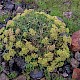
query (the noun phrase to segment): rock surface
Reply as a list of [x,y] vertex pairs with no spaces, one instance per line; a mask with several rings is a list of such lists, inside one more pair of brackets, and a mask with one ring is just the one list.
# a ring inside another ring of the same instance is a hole
[[16,11],[16,13],[23,13],[23,10],[19,5]]
[[2,25],[4,24],[0,23],[0,29],[4,26]]
[[0,10],[2,10],[3,6],[4,5],[0,5]]
[[74,32],[72,36],[72,41],[71,45],[72,51],[80,51],[80,30],[75,32]]
[[78,68],[76,68],[73,70],[72,79],[76,80],[80,80],[80,69]]
[[39,80],[46,80],[45,77],[41,79]]
[[39,71],[35,69],[35,70],[30,73],[30,76],[34,79],[41,79],[43,76],[43,71]]
[[7,76],[3,73],[0,75],[0,80],[9,80]]
[[22,69],[26,68],[25,67],[25,62],[23,58],[21,57],[17,57],[13,60],[16,62],[17,66],[21,68]]
[[63,15],[67,18],[71,18],[72,16],[72,12],[63,12]]
[[70,65],[66,65],[64,68],[67,73],[70,74],[71,72],[70,66],[71,67]]
[[64,78],[68,77],[68,75],[65,71],[62,75]]
[[76,59],[72,58],[70,64],[71,62],[71,64],[73,68],[77,68],[79,65],[79,63]]
[[15,79],[12,80],[27,80],[26,77],[27,76],[21,75],[19,76]]
[[80,53],[78,52],[76,52],[75,55],[75,59],[79,61],[80,61]]
[[10,3],[7,3],[5,7],[6,10],[12,11],[14,8],[14,4]]

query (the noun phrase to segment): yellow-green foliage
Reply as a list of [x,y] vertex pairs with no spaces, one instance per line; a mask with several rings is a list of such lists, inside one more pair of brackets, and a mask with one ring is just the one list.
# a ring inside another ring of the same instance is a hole
[[[6,28],[4,28],[0,29],[0,47],[5,47],[5,51],[4,50],[3,57],[4,59],[8,61],[16,54],[18,56],[23,56],[28,64],[35,66],[33,67],[38,67],[38,65],[42,65],[42,67],[46,67],[49,72],[52,72],[55,68],[63,66],[65,60],[70,57],[68,45],[69,44],[71,43],[71,39],[69,35],[68,37],[69,30],[66,26],[64,22],[60,21],[57,17],[58,16],[51,16],[43,12],[37,12],[33,10],[25,10],[24,13],[18,15],[8,22]],[[9,52],[5,52],[7,49],[8,51]]]

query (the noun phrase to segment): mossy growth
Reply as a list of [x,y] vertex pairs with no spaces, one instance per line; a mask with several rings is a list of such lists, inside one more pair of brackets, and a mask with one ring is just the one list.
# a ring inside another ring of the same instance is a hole
[[56,17],[58,16],[51,16],[43,12],[37,12],[33,10],[25,10],[24,13],[20,14],[13,18],[13,20],[8,21],[6,28],[4,28],[0,29],[0,42],[1,42],[0,46],[3,48],[5,48],[4,51],[3,56],[4,60],[8,61],[16,55],[17,56],[23,56],[23,59],[24,57],[26,63],[30,65],[26,67],[26,68],[30,67],[30,71],[31,71],[31,67],[35,68],[34,69],[39,67],[39,65],[40,65],[48,70],[48,72],[53,72],[54,69],[59,67],[63,66],[65,60],[70,57],[68,45],[71,43],[71,39],[69,35],[69,29],[67,28],[66,27],[65,23],[61,21]]
[[0,64],[0,74],[3,70],[3,68]]
[[[6,23],[5,20],[6,19],[10,16],[8,13],[2,13],[4,14],[0,14],[0,22],[2,23]],[[12,16],[11,15],[11,17],[12,17]]]
[[7,75],[9,78],[10,79],[14,79],[17,75],[17,73],[16,72],[12,72]]

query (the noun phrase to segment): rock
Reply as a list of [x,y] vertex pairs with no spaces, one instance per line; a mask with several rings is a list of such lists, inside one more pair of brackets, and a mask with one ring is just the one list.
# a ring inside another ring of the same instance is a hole
[[71,65],[65,65],[65,67],[64,67],[66,72],[69,74],[71,73],[70,66]]
[[68,0],[64,0],[63,4],[65,4],[70,5],[71,3],[72,2]]
[[7,62],[2,62],[3,73],[8,74],[9,72],[9,70],[7,70],[6,63]]
[[24,70],[25,70],[25,68],[26,64],[25,61],[22,57],[16,56],[11,60],[9,62],[9,70],[10,72],[15,71],[19,74]]
[[9,62],[9,65],[10,69],[9,67],[11,73],[12,70],[13,71],[12,69],[14,61],[12,58]]
[[3,73],[0,75],[0,80],[9,80],[7,76]]
[[20,7],[22,8],[22,2],[18,4],[15,4],[15,12],[19,6]]
[[27,80],[26,76],[25,75],[21,75],[19,76],[15,79],[12,80]]
[[0,5],[0,10],[2,10],[3,6],[4,5]]
[[25,60],[21,57],[20,56],[16,56],[10,60],[9,63],[9,70],[10,72],[15,71],[19,74],[23,71],[21,70],[25,70],[25,66],[26,66]]
[[78,52],[76,52],[75,55],[75,59],[79,61],[80,61],[80,53]]
[[73,70],[72,79],[76,80],[80,80],[80,69],[78,68],[76,68]]
[[72,12],[63,12],[63,15],[67,18],[71,18],[72,16]]
[[0,16],[4,13],[3,10],[0,10]]
[[45,76],[44,78],[40,79],[41,80],[46,80]]
[[16,11],[16,13],[23,13],[23,10],[19,5]]
[[0,4],[3,5],[4,3],[4,1],[2,0],[0,0]]
[[59,20],[63,22],[63,19],[59,17],[57,17]]
[[79,65],[79,63],[76,59],[72,58],[70,64],[71,62],[71,64],[73,68],[77,68]]
[[36,79],[41,79],[43,76],[43,71],[39,71],[35,69],[35,70],[30,73],[31,78]]
[[17,66],[21,68],[23,71],[25,68],[25,60],[21,57],[18,57],[14,58],[15,63],[16,61]]
[[2,22],[1,24],[0,22],[0,28],[4,27],[3,26]]
[[77,31],[72,34],[72,38],[71,47],[72,51],[80,51],[80,30],[78,31]]
[[2,62],[2,67],[5,68],[6,67],[6,63],[4,62]]
[[68,75],[65,71],[62,75],[64,78],[68,77]]
[[8,2],[5,7],[5,9],[9,11],[13,11],[14,7],[14,4],[10,2]]

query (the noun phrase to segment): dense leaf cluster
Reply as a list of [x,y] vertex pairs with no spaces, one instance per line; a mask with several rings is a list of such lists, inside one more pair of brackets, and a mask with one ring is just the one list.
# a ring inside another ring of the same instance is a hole
[[22,56],[25,60],[26,63],[29,64],[26,68],[33,69],[37,68],[41,65],[42,67],[47,68],[47,69],[49,72],[53,72],[54,69],[59,67],[63,66],[65,60],[70,57],[68,45],[69,44],[71,43],[71,39],[69,35],[68,37],[69,29],[64,26],[66,26],[64,22],[60,21],[56,16],[51,16],[43,12],[37,12],[33,10],[25,10],[24,13],[20,14],[13,18],[13,20],[8,21],[6,28],[4,28],[0,29],[0,48],[4,51],[3,54],[3,58],[8,61],[15,56]]

